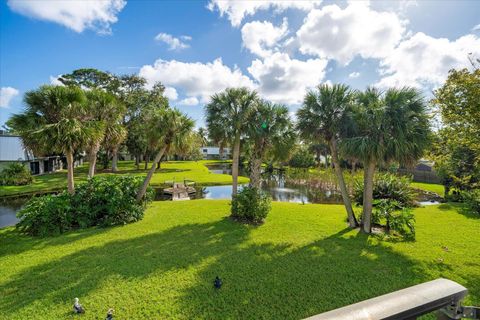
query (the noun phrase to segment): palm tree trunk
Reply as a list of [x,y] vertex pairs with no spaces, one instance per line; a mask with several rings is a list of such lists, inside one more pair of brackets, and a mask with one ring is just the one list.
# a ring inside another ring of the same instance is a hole
[[339,160],[337,146],[337,142],[334,137],[330,142],[330,146],[332,157],[332,162],[334,165],[334,169],[340,188],[345,208],[346,208],[350,228],[354,228],[358,226],[358,223],[355,217],[352,207],[350,198],[345,182]]
[[234,141],[232,165],[232,196],[234,196],[237,194],[238,186],[238,177],[239,163],[240,143],[240,136],[237,134]]
[[116,146],[112,151],[112,172],[117,172],[118,170],[118,149]]
[[145,195],[151,179],[153,175],[155,172],[157,163],[160,161],[168,146],[169,145],[164,145],[157,154],[148,173],[140,190],[138,191],[137,196],[137,202],[141,202],[141,201]]
[[375,161],[371,161],[366,164],[366,168],[364,168],[364,184],[363,207],[363,214],[362,218],[363,230],[366,233],[371,233],[371,221],[372,217],[373,197],[373,183],[375,168]]
[[147,153],[144,157],[145,163],[144,170],[146,170],[148,168],[149,156]]
[[72,151],[68,151],[66,154],[67,166],[67,180],[68,192],[71,194],[73,194],[75,190],[74,183],[74,177],[73,172],[74,174],[73,161],[73,153]]
[[89,165],[88,178],[92,178],[95,174],[97,157],[98,152],[100,148],[100,143],[96,143],[91,149],[88,155],[89,163]]
[[250,166],[250,186],[259,189],[261,186],[261,167],[262,161],[260,158],[256,157],[251,160]]

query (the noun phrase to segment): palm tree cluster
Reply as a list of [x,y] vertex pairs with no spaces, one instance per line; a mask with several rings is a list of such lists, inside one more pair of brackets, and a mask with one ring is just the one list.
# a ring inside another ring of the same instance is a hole
[[426,109],[426,104],[419,90],[407,87],[398,89],[392,88],[383,92],[373,88],[368,88],[363,92],[352,91],[348,86],[338,84],[333,86],[321,85],[307,93],[302,107],[298,110],[297,115],[298,120],[297,127],[302,138],[319,143],[324,142],[328,143],[335,171],[340,187],[350,226],[355,228],[358,224],[354,215],[349,194],[344,181],[340,157],[360,162],[364,168],[364,182],[363,209],[361,222],[363,231],[370,233],[371,228],[373,197],[373,182],[375,170],[380,166],[385,166],[390,163],[395,162],[405,165],[410,165],[420,158],[429,141],[430,133],[429,119]]
[[210,140],[218,144],[222,148],[227,145],[231,145],[233,150],[232,155],[232,177],[233,181],[232,196],[236,195],[238,191],[238,179],[240,152],[242,147],[249,154],[250,170],[250,185],[256,188],[260,187],[261,164],[269,153],[277,154],[293,145],[295,138],[293,126],[288,114],[288,108],[259,98],[257,93],[246,88],[227,88],[226,90],[211,97],[211,101],[205,106],[207,128]]
[[[86,152],[89,160],[88,177],[94,177],[98,155],[101,150],[112,157],[112,171],[116,170],[117,153],[123,145],[136,157],[137,165],[142,156],[147,170],[150,157],[153,160],[142,187],[138,192],[137,199],[143,198],[152,177],[162,160],[169,155],[176,156],[198,154],[200,147],[213,143],[223,149],[229,145],[233,151],[232,163],[233,197],[237,194],[241,152],[248,160],[251,186],[258,189],[261,185],[261,165],[267,161],[286,162],[299,141],[305,151],[305,145],[310,145],[310,151],[316,154],[319,163],[323,155],[327,166],[330,156],[342,195],[350,227],[356,227],[361,224],[365,232],[371,232],[373,181],[375,170],[392,162],[408,165],[420,158],[429,140],[430,127],[424,99],[415,88],[388,89],[384,92],[371,87],[361,93],[341,84],[329,85],[323,84],[306,93],[303,104],[297,112],[297,124],[293,124],[286,106],[264,100],[254,91],[244,88],[229,88],[212,96],[205,108],[207,128],[194,131],[194,121],[178,110],[169,106],[169,100],[164,96],[165,87],[159,83],[148,89],[145,79],[135,75],[117,76],[94,69],[80,69],[59,78],[63,86],[47,85],[26,93],[24,97],[26,108],[23,113],[12,116],[7,125],[21,135],[26,146],[37,154],[64,154],[67,161],[69,193],[74,193],[73,165],[75,155]],[[359,163],[364,169],[363,213],[360,222],[356,219],[344,177],[342,164],[346,160],[353,164]]]

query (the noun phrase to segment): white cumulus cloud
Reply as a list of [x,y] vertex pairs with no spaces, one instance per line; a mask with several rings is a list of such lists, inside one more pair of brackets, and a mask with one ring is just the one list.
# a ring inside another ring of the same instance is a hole
[[296,104],[302,101],[307,89],[311,88],[319,84],[325,78],[325,71],[328,61],[320,58],[316,59],[309,59],[305,61],[290,58],[288,54],[277,52],[263,60],[255,59],[247,70],[258,83],[258,91],[262,96],[275,102],[290,104]]
[[12,87],[1,87],[0,90],[0,107],[3,108],[8,108],[11,100],[20,93],[19,92],[17,89],[16,89]]
[[352,1],[343,9],[336,5],[330,5],[310,11],[297,33],[297,40],[300,51],[305,54],[315,55],[324,58],[334,59],[344,64],[348,64],[357,54],[363,58],[382,58],[390,54],[395,47],[401,40],[405,32],[406,21],[401,19],[393,12],[381,12],[371,9],[368,2],[356,2]]
[[241,30],[243,45],[246,48],[251,52],[261,57],[265,57],[271,55],[274,50],[278,49],[278,41],[282,39],[288,32],[288,23],[286,18],[284,17],[282,25],[277,27],[267,21],[255,21],[244,24]]
[[211,62],[206,63],[194,62],[182,62],[174,60],[167,61],[160,59],[156,60],[153,65],[145,65],[139,70],[139,75],[147,79],[148,84],[152,85],[158,81],[167,86],[182,90],[188,98],[194,97],[203,102],[208,101],[211,95],[228,87],[243,87],[255,88],[255,85],[250,78],[242,74],[241,70],[235,67],[233,69],[223,64],[222,58],[218,58]]
[[127,2],[123,0],[104,0],[100,1],[84,0],[8,0],[8,6],[14,11],[23,15],[36,19],[54,22],[60,24],[77,32],[82,32],[86,29],[91,29],[103,34],[107,34],[111,33],[111,25],[118,20],[117,16]]
[[190,41],[192,37],[186,36],[182,36],[179,38],[173,37],[172,35],[165,33],[159,33],[155,38],[156,41],[162,42],[168,45],[170,51],[171,50],[179,50],[187,48],[191,46],[184,41]]
[[171,87],[165,87],[164,95],[170,100],[177,100],[178,98],[178,94],[175,88]]
[[199,100],[195,97],[189,97],[184,99],[179,102],[180,105],[192,106],[197,105],[199,104]]
[[405,85],[418,87],[439,85],[446,79],[449,69],[469,67],[468,53],[473,53],[475,57],[480,55],[480,38],[474,35],[466,35],[459,38],[454,41],[444,38],[434,38],[421,32],[404,41],[388,56],[381,60],[380,65],[380,70],[383,77],[377,85],[382,87],[393,86],[405,86]]
[[359,72],[354,72],[350,73],[348,77],[351,78],[357,78],[361,75],[360,74]]
[[323,1],[305,0],[284,0],[280,1],[272,0],[248,0],[243,1],[233,0],[211,0],[207,7],[210,11],[218,10],[221,16],[226,15],[231,22],[232,26],[239,27],[246,16],[253,15],[260,10],[267,10],[272,8],[277,12],[285,11],[286,9],[293,8],[308,11],[319,5]]

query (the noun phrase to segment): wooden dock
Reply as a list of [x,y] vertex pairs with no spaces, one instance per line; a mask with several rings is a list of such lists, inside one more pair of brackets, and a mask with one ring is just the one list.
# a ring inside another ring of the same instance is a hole
[[163,191],[164,194],[171,195],[173,201],[190,200],[190,195],[196,193],[195,184],[195,182],[187,180],[183,180],[185,181],[182,183],[174,182],[168,183],[166,180],[165,184],[171,184],[171,187],[167,188],[166,187]]

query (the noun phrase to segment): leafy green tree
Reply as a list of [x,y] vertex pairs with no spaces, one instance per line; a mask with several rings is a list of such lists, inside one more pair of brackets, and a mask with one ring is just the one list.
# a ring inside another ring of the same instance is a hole
[[119,78],[111,73],[92,68],[83,68],[72,71],[74,72],[67,74],[61,75],[58,79],[61,83],[67,86],[78,86],[82,88],[93,89],[100,89],[112,93],[117,92],[120,86],[120,82]]
[[480,143],[478,142],[480,135],[480,69],[476,68],[474,63],[474,70],[470,71],[466,69],[456,70],[451,70],[445,84],[434,92],[434,97],[431,102],[441,113],[442,125],[431,148],[432,155],[435,160],[435,166],[442,179],[445,186],[445,196],[449,196],[449,191],[452,187],[459,190],[467,190],[480,186]]
[[68,172],[67,176],[69,193],[74,193],[73,158],[75,152],[84,149],[90,141],[94,141],[102,137],[102,125],[90,116],[91,111],[83,90],[77,87],[52,86],[48,85],[26,93],[24,99],[26,106],[25,112],[12,116],[7,124],[20,134],[25,145],[39,154],[62,153],[66,156]]
[[350,122],[348,121],[354,95],[348,86],[340,84],[336,84],[332,86],[324,84],[318,86],[315,90],[309,91],[305,97],[303,105],[297,112],[297,128],[302,138],[308,141],[328,142],[335,171],[341,191],[344,204],[346,209],[350,227],[356,227],[358,224],[355,218],[351,203],[350,197],[346,186],[342,170],[340,163],[338,145],[343,133]]
[[396,162],[406,165],[412,165],[421,157],[430,140],[430,126],[424,99],[418,90],[411,88],[405,87],[400,89],[392,88],[383,93],[374,88],[369,88],[365,91],[357,94],[354,116],[355,130],[348,139],[344,139],[342,143],[342,149],[345,154],[356,157],[362,161],[364,166],[363,212],[362,219],[363,231],[367,233],[371,232],[374,178],[375,171],[378,166]]
[[267,152],[280,145],[285,144],[291,141],[289,138],[293,129],[293,125],[288,114],[288,108],[282,105],[275,104],[265,101],[259,101],[255,112],[251,113],[247,128],[248,141],[251,145],[250,160],[250,185],[255,188],[259,189],[261,185],[261,164],[265,159]]
[[257,93],[246,88],[228,88],[223,92],[213,95],[210,102],[205,106],[206,116],[206,121],[209,132],[215,140],[220,138],[224,141],[228,141],[233,147],[232,158],[233,156],[232,171],[233,187],[232,194],[236,196],[238,187],[238,172],[240,151],[241,137],[246,134],[249,119],[251,114],[255,111],[258,99]]
[[152,177],[155,172],[157,164],[173,144],[177,144],[190,134],[194,126],[194,121],[177,109],[164,108],[152,110],[147,124],[147,130],[149,138],[149,143],[157,149],[158,151],[142,186],[137,194],[137,201],[141,202],[145,195],[149,184]]

